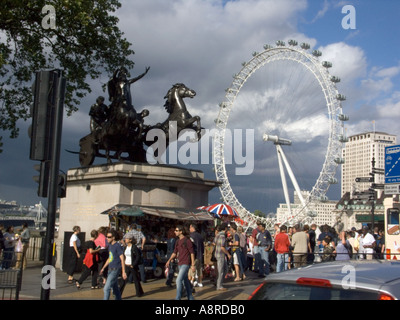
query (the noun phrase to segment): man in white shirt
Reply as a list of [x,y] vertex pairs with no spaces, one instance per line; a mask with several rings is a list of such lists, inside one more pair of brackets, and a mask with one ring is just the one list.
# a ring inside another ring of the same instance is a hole
[[374,249],[375,245],[376,245],[374,236],[370,233],[369,232],[368,233],[369,229],[367,226],[364,226],[362,230],[362,234],[360,238],[360,249],[362,246],[363,250],[363,253],[366,254],[366,259],[368,260],[372,260],[373,258]]

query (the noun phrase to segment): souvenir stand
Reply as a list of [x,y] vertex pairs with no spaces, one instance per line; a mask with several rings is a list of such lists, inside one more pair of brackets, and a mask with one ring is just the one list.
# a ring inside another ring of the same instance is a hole
[[183,225],[189,233],[189,225],[194,222],[197,226],[199,231],[205,239],[213,239],[214,230],[214,218],[208,213],[197,209],[189,210],[185,210],[181,208],[169,208],[144,206],[124,205],[116,205],[101,213],[109,215],[109,227],[117,230],[121,236],[127,232],[129,225],[136,224],[138,230],[142,231],[146,238],[146,242],[143,251],[142,250],[146,273],[158,277],[164,277],[164,266],[166,261],[167,247],[166,243],[168,230],[175,227],[179,224]]

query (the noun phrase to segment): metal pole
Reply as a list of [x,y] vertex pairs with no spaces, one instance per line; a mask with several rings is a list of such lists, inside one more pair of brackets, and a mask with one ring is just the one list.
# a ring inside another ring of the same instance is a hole
[[[53,265],[53,251],[55,227],[55,219],[57,206],[59,165],[60,159],[60,152],[62,128],[63,116],[63,105],[65,85],[65,81],[62,77],[61,71],[57,70],[54,72],[58,72],[58,77],[56,82],[53,82],[53,86],[56,85],[55,92],[55,104],[53,109],[54,113],[52,117],[53,125],[54,123],[52,132],[53,136],[51,150],[51,161],[49,187],[48,210],[45,243],[45,250],[44,265]],[[41,300],[49,300],[50,294],[50,289],[44,289],[42,285],[41,292]]]
[[279,166],[282,184],[284,192],[285,199],[287,204],[290,216],[292,215],[292,213],[290,199],[288,192],[287,181],[286,183],[286,178],[282,162],[282,159],[281,152],[283,152],[279,144],[276,144],[276,148],[277,152]]
[[[372,222],[371,224],[372,234],[374,230],[374,215],[375,197],[375,193],[374,191],[373,199],[371,201],[371,214]],[[371,163],[372,161],[372,183],[375,183],[375,159],[373,156]]]

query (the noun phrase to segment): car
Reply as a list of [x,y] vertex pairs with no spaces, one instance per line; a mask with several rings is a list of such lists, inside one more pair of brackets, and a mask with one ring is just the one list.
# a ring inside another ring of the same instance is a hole
[[374,260],[349,260],[347,261],[334,261],[309,265],[302,267],[268,275],[262,283],[253,292],[248,299],[251,300],[398,300],[400,297],[400,261]]

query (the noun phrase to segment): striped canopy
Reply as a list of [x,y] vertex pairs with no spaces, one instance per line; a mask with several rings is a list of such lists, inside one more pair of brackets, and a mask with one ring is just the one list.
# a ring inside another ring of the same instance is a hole
[[197,209],[202,210],[208,211],[214,215],[214,217],[219,218],[224,215],[237,217],[239,216],[235,209],[232,207],[228,205],[221,203],[219,204],[214,204],[209,206],[205,206],[197,207]]

